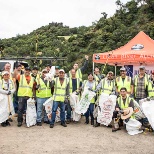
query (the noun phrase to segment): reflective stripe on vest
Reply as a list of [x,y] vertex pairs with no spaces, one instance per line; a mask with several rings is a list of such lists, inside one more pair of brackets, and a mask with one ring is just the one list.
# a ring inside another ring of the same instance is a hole
[[[95,90],[96,88],[96,86],[97,82],[95,81],[93,81],[93,85],[92,90]],[[86,87],[89,87],[87,85],[88,81],[87,83],[88,80],[84,80],[84,91]],[[94,103],[95,103],[95,96],[94,99],[93,97],[91,101],[89,102]]]
[[[13,84],[14,86],[13,81],[14,80],[9,79],[9,89],[10,90],[14,89],[13,88]],[[5,82],[3,78],[1,81],[3,91],[4,90],[8,90],[8,89],[5,89],[5,87],[4,82]]]
[[[136,75],[134,81],[134,85],[135,89],[134,87],[135,91],[135,95],[136,95],[136,91],[139,77],[140,76]],[[144,77],[145,89],[148,84],[148,78],[149,78],[147,74],[146,73]]]
[[37,80],[40,85],[39,90],[36,91],[36,97],[43,98],[51,97],[52,96],[51,91],[50,84],[49,86],[49,81],[47,81],[47,87],[44,82],[41,78],[37,78]]
[[68,80],[65,78],[62,85],[61,84],[59,78],[60,77],[58,77],[54,79],[55,83],[54,91],[53,100],[56,101],[64,102],[66,95],[66,87],[67,89]]
[[121,91],[119,90],[123,87],[125,87],[127,90],[127,92],[130,92],[131,88],[131,77],[127,76],[126,77],[124,80],[124,83],[121,76],[119,77],[117,77],[116,80],[118,91],[119,92]]
[[115,87],[115,82],[113,81],[111,81],[111,85],[108,84],[106,79],[103,79],[102,82],[102,87],[101,94],[102,92],[108,94],[110,94],[113,90],[114,85]]
[[[119,97],[118,100],[119,107],[122,109],[125,109],[129,107],[130,102],[132,99],[131,98],[127,96],[125,104],[125,106],[122,99],[122,97]],[[130,115],[132,116],[130,117],[134,119],[135,118],[134,115]]]
[[25,75],[21,75],[20,78],[19,86],[18,91],[18,96],[25,96],[32,97],[33,94],[32,91],[34,80],[32,76],[29,84],[27,84],[27,79],[26,81]]
[[[69,92],[72,93],[73,92],[72,89],[73,91],[72,82],[72,78],[69,78]],[[78,90],[80,85],[81,79],[80,78],[76,78],[77,82],[77,89],[75,90]]]
[[152,87],[152,82],[150,80],[148,83],[148,97],[154,97],[154,87]]
[[[76,78],[80,78],[82,81],[82,74],[80,69],[79,69],[77,70],[76,71]],[[69,77],[72,78],[71,72],[69,70]]]

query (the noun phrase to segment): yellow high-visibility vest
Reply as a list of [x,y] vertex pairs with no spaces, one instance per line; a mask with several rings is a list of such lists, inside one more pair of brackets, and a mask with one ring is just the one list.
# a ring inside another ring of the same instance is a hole
[[62,86],[59,79],[59,77],[58,77],[54,79],[55,83],[54,89],[53,100],[56,101],[64,102],[66,95],[66,89],[68,84],[68,80],[69,79],[65,78],[64,79]]
[[131,92],[131,77],[127,76],[125,78],[123,83],[123,81],[121,76],[120,76],[116,78],[116,80],[118,92],[120,92],[120,90],[123,86],[124,87],[126,88],[128,93]]
[[32,97],[33,96],[32,87],[33,89],[34,79],[32,76],[30,82],[28,85],[24,74],[20,76],[20,79],[18,91],[18,96],[22,96],[21,97],[25,96]]
[[41,98],[47,98],[52,96],[51,91],[50,84],[49,86],[49,81],[47,81],[47,87],[41,78],[37,78],[36,80],[38,84],[39,82],[40,86],[39,88],[36,92],[36,97]]
[[111,92],[112,92],[115,85],[114,79],[113,81],[112,79],[110,86],[108,83],[106,79],[105,78],[100,82],[102,82],[102,86],[100,87],[102,87],[101,92],[102,94],[102,92],[107,94],[111,94]]
[[[136,74],[134,81],[134,83],[135,95],[136,96],[137,83],[138,83],[139,76],[137,75]],[[148,85],[149,77],[146,73],[144,77],[145,83],[144,81],[145,85],[145,89],[147,85]]]
[[[72,78],[69,78],[69,92],[72,93],[73,92],[72,89],[73,91],[72,82]],[[77,82],[77,91],[79,89],[81,80],[80,78],[76,78]]]
[[[80,78],[82,81],[82,73],[80,69],[79,69],[77,70],[76,71],[76,78]],[[69,77],[72,78],[71,72],[69,70]]]
[[154,97],[154,87],[152,87],[152,82],[150,80],[148,83],[148,97]]
[[[124,103],[122,97],[121,96],[117,99],[118,101],[119,106],[121,109],[125,109],[129,107],[130,101],[133,99],[131,98],[128,96],[127,96],[125,104]],[[134,119],[136,117],[133,115],[130,117]]]

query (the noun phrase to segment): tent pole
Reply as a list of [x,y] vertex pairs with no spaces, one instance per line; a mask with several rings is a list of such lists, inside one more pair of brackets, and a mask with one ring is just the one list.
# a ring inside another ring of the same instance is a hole
[[115,77],[116,79],[117,69],[117,64],[115,64]]
[[94,61],[93,63],[93,77],[94,75]]

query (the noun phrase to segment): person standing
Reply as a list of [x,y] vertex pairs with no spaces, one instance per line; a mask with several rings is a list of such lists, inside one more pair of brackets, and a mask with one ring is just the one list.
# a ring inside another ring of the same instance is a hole
[[149,77],[146,73],[145,66],[140,66],[139,69],[139,74],[134,77],[134,88],[135,86],[134,91],[135,95],[135,99],[139,104],[139,100],[143,99],[147,97],[147,88],[149,80]]
[[[75,68],[76,74],[76,78],[78,78],[82,79],[82,75],[86,69],[88,64],[88,58],[89,58],[86,54],[85,57],[86,60],[83,66],[80,68],[79,67],[78,63],[74,63],[73,68],[74,70]],[[71,77],[71,71],[69,71],[68,76]]]
[[[76,73],[75,69],[72,69],[71,72],[71,78],[69,78],[69,92],[70,94],[76,91],[78,92],[76,93],[79,93],[81,89],[82,85],[82,82],[80,78],[76,78]],[[70,102],[67,102],[67,107],[66,105],[67,111],[67,113],[66,120],[67,118],[66,122],[68,125],[71,121],[71,109],[72,111],[70,104]]]
[[[94,91],[96,89],[97,83],[94,79],[93,74],[94,73],[88,73],[88,80],[84,80],[82,87],[82,88],[84,91],[86,87],[87,88],[90,90]],[[89,124],[89,115],[91,118],[91,125],[94,125],[94,118],[93,114],[95,101],[95,96],[91,101],[88,109],[86,113],[85,114],[86,119],[85,124]]]
[[[41,77],[37,77],[36,80],[37,83],[36,88],[36,94],[37,110],[37,126],[42,126],[42,116],[43,106],[44,102],[52,96],[51,91],[51,82],[46,80],[44,80],[45,76],[48,72],[45,68],[43,71],[42,69],[42,75]],[[49,123],[49,122],[46,111],[44,109],[44,123],[50,124]]]
[[34,79],[30,74],[31,70],[28,66],[27,68],[26,66],[25,71],[23,75],[18,75],[16,79],[18,80],[19,84],[18,93],[17,91],[18,101],[18,119],[17,117],[18,125],[16,126],[20,127],[22,126],[23,118],[23,113],[25,109],[27,106],[27,100],[30,98],[35,97],[34,87],[36,83],[35,84]]
[[151,72],[151,77],[149,79],[147,89],[148,93],[148,97],[154,97],[154,71]]
[[127,93],[132,97],[133,97],[134,84],[132,78],[126,75],[127,72],[126,71],[125,67],[121,67],[123,68],[120,68],[120,77],[119,75],[116,79],[116,89],[117,95],[120,94],[120,90],[123,86],[124,87],[127,89]]
[[[100,91],[100,95],[102,93],[110,94],[109,95],[113,93],[115,94],[115,89],[116,91],[115,86],[115,79],[113,79],[114,75],[115,74],[111,71],[109,71],[106,78],[102,79],[98,85],[97,86],[95,91],[98,92],[96,91]],[[100,126],[100,123],[97,122],[97,118],[96,120],[96,124],[94,126],[96,127]]]
[[67,126],[65,122],[65,104],[64,102],[66,101],[67,97],[69,94],[69,89],[68,80],[69,79],[65,78],[65,71],[62,69],[60,69],[59,72],[59,77],[53,79],[55,80],[52,80],[52,86],[54,86],[53,103],[52,112],[52,116],[50,124],[50,128],[53,128],[54,126],[56,116],[56,112],[58,108],[59,105],[60,108],[60,116],[61,124],[63,127],[67,127]]
[[0,81],[0,101],[1,99],[0,106],[0,120],[1,126],[5,127],[9,125],[10,125],[10,124],[8,120],[9,116],[12,114],[14,114],[13,102],[12,101],[13,97],[12,99],[13,94],[15,91],[15,87],[14,82],[10,79],[10,75],[8,71],[3,71],[2,74],[2,79]]

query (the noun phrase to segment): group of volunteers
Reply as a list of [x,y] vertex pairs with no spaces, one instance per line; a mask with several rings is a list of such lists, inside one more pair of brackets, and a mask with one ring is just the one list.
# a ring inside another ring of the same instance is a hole
[[[115,126],[115,121],[118,117],[120,112],[124,115],[125,114],[129,114],[124,112],[125,109],[130,108],[134,111],[134,100],[138,102],[143,99],[149,97],[154,97],[154,70],[150,75],[146,74],[146,70],[145,66],[140,66],[138,75],[136,75],[133,79],[129,76],[127,76],[127,72],[124,66],[120,68],[120,76],[115,77],[113,72],[109,71],[106,75],[101,75],[99,67],[95,67],[93,72],[89,72],[87,80],[83,80],[82,76],[86,71],[88,64],[88,57],[89,56],[85,55],[85,63],[80,69],[77,62],[74,64],[72,69],[67,73],[59,66],[55,66],[55,72],[51,79],[46,79],[50,74],[52,66],[48,64],[42,71],[35,65],[31,70],[28,66],[22,70],[22,66],[19,62],[13,73],[10,70],[10,64],[6,63],[2,72],[0,79],[0,122],[3,127],[9,126],[12,115],[17,117],[17,126],[20,127],[23,125],[24,121],[23,117],[26,113],[27,101],[30,97],[31,98],[35,99],[36,103],[36,114],[37,112],[36,125],[41,127],[43,122],[49,124],[50,128],[54,128],[55,124],[56,115],[58,107],[60,108],[60,123],[63,127],[67,127],[67,123],[68,124],[72,122],[72,108],[70,104],[70,96],[74,91],[78,96],[80,100],[85,89],[87,89],[96,94],[90,101],[89,106],[83,116],[85,116],[85,124],[90,124],[97,128],[100,124],[97,120],[97,116],[95,123],[94,111],[97,106],[100,106],[98,101],[101,94],[104,93],[110,95],[117,95],[114,112],[113,110],[112,120],[109,126],[113,127],[112,128],[112,133],[120,129],[120,127],[116,127],[117,124],[121,126],[124,122],[120,120]],[[43,105],[47,100],[52,97],[53,101],[52,110],[52,115],[50,120],[48,117]],[[144,129],[144,126],[149,125],[148,119],[146,117],[139,120],[142,124],[142,127],[139,129]],[[130,118],[135,118],[132,113],[131,116],[125,119],[125,122],[129,121]]]

